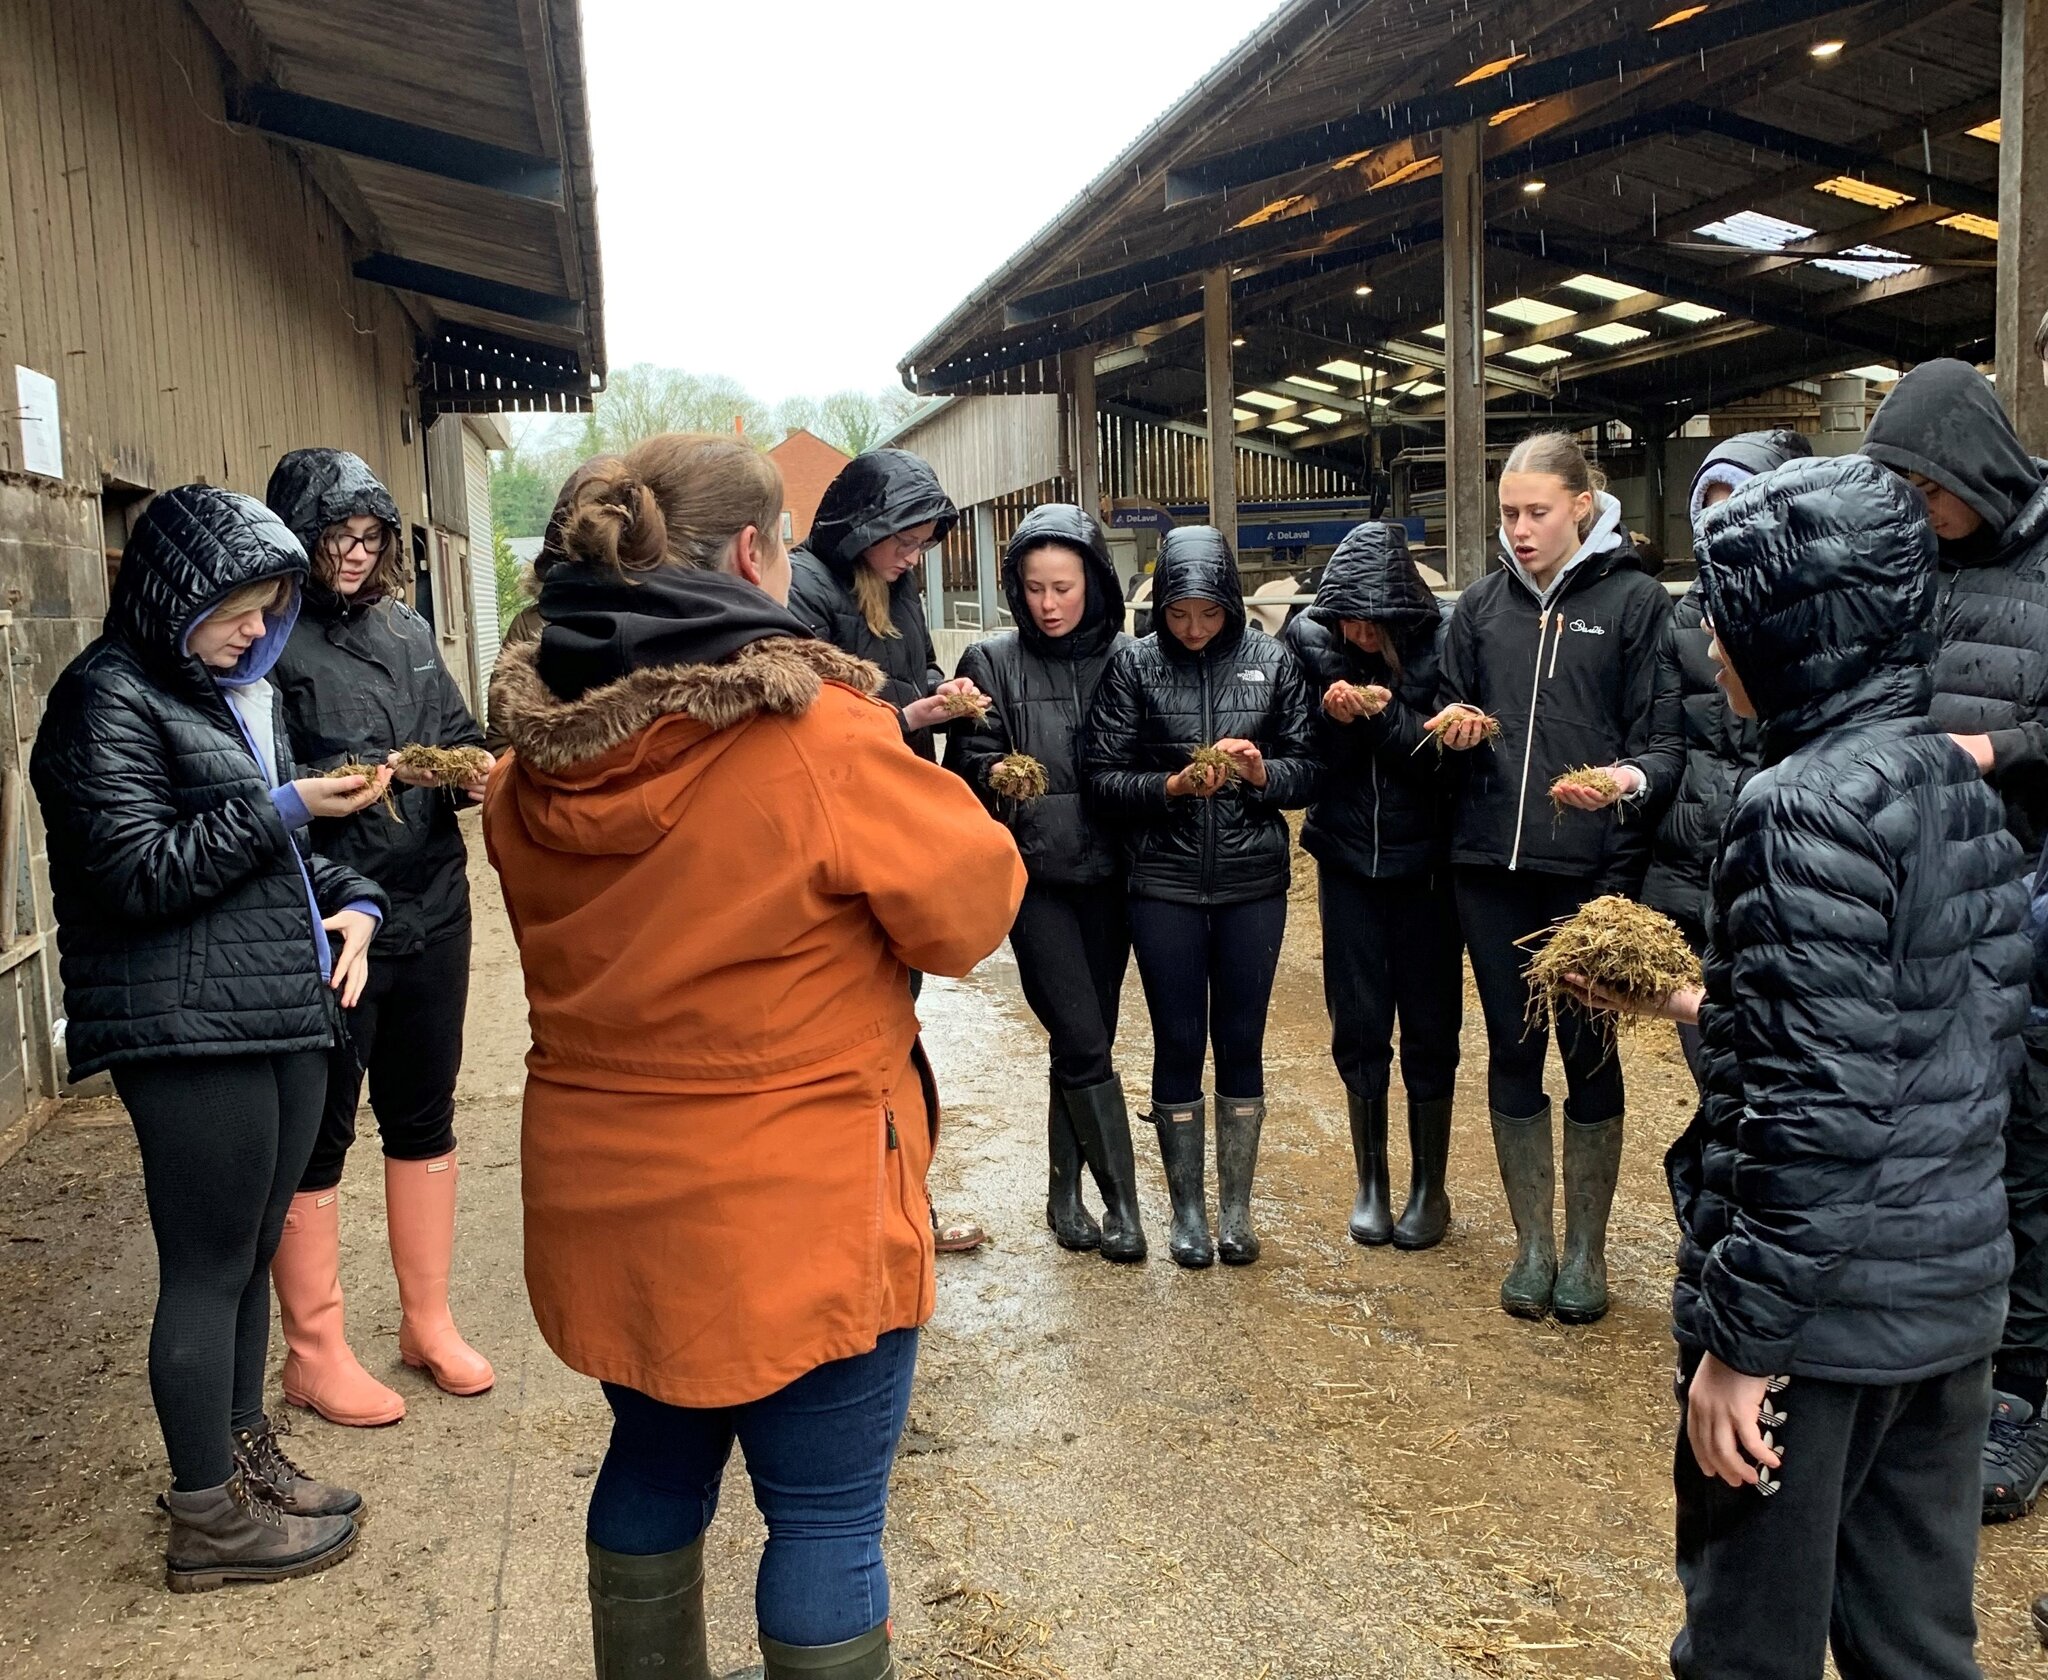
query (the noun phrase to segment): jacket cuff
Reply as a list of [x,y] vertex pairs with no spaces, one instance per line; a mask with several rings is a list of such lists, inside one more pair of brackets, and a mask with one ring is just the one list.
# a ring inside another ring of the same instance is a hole
[[355,899],[341,906],[342,911],[355,911],[368,915],[380,928],[383,918],[383,914],[380,908],[372,901],[364,899]]
[[294,785],[288,783],[270,790],[270,798],[274,809],[288,830],[297,830],[308,826],[311,820],[311,813]]
[[2040,760],[2043,756],[2043,745],[2035,730],[2024,726],[1989,732],[1988,736],[1993,760],[1993,774],[1997,775],[2021,763]]

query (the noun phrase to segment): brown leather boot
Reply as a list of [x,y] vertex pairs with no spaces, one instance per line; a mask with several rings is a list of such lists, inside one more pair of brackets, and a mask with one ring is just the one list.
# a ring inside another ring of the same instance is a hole
[[258,1495],[239,1471],[222,1486],[187,1492],[171,1490],[164,1500],[172,1521],[166,1549],[166,1585],[172,1592],[185,1593],[210,1590],[232,1584],[270,1582],[319,1572],[345,1559],[358,1537],[355,1522],[350,1516],[306,1517],[290,1515]]
[[237,1463],[246,1478],[262,1496],[289,1515],[305,1517],[354,1516],[364,1503],[356,1491],[310,1478],[283,1451],[279,1437],[288,1431],[284,1425],[274,1424],[266,1417],[255,1430],[236,1430],[234,1451]]

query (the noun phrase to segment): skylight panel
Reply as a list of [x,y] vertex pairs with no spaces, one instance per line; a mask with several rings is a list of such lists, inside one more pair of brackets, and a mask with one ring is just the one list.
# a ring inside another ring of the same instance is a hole
[[1338,388],[1335,384],[1303,374],[1292,374],[1288,376],[1289,382],[1327,393],[1335,392]]
[[1889,278],[1914,271],[1923,265],[1906,253],[1872,245],[1860,245],[1848,249],[1839,257],[1815,260],[1812,266],[1868,282]]
[[1643,290],[1605,277],[1588,273],[1574,276],[1561,282],[1562,287],[1614,302],[1622,302],[1644,295]]
[[1507,357],[1534,366],[1544,366],[1572,358],[1571,352],[1552,345],[1536,345],[1505,352]]
[[1603,346],[1616,347],[1651,337],[1646,329],[1618,322],[1578,331],[1574,336]]
[[1815,228],[1757,212],[1745,210],[1693,230],[1701,236],[1754,251],[1775,252],[1815,234]]
[[1305,412],[1304,419],[1323,425],[1335,424],[1344,417],[1340,412],[1324,407],[1318,407]]
[[1289,420],[1272,421],[1266,429],[1286,435],[1298,434],[1309,430],[1307,426],[1297,421]]
[[1722,318],[1724,312],[1707,306],[1689,302],[1679,302],[1659,307],[1656,313],[1689,324],[1697,325]]
[[1847,376],[1861,378],[1872,383],[1887,384],[1896,383],[1902,376],[1902,370],[1883,364],[1870,364],[1846,370]]
[[1442,384],[1425,379],[1418,378],[1393,387],[1399,394],[1413,398],[1423,398],[1441,394],[1445,389]]
[[1258,390],[1240,392],[1238,400],[1243,403],[1256,405],[1269,410],[1277,410],[1293,406],[1294,399]]
[[1999,238],[1999,223],[1994,219],[1966,213],[1944,218],[1937,225],[1994,241]]
[[[1441,340],[1446,339],[1446,327],[1440,324],[1423,330],[1423,336]],[[1506,338],[1504,333],[1491,329],[1487,329],[1484,336],[1488,344],[1498,342]]]
[[1844,175],[1817,182],[1814,190],[1879,210],[1891,210],[1909,202],[1912,195]]
[[1488,313],[1530,326],[1543,326],[1571,318],[1575,314],[1574,310],[1527,297],[1517,297],[1490,307]]

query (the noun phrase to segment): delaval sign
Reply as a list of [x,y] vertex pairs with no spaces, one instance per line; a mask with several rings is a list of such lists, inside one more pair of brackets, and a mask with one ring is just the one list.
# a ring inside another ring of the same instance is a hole
[[1358,524],[1358,520],[1338,520],[1242,523],[1238,527],[1238,545],[1239,551],[1333,547]]

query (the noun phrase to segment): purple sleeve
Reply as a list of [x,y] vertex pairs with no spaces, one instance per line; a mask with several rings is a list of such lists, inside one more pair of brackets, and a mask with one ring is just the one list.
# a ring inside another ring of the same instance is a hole
[[381,927],[383,913],[376,904],[368,900],[352,900],[341,908],[345,911],[357,911],[367,915]]
[[294,785],[288,783],[269,791],[274,809],[288,830],[295,830],[306,827],[311,822],[311,813]]

